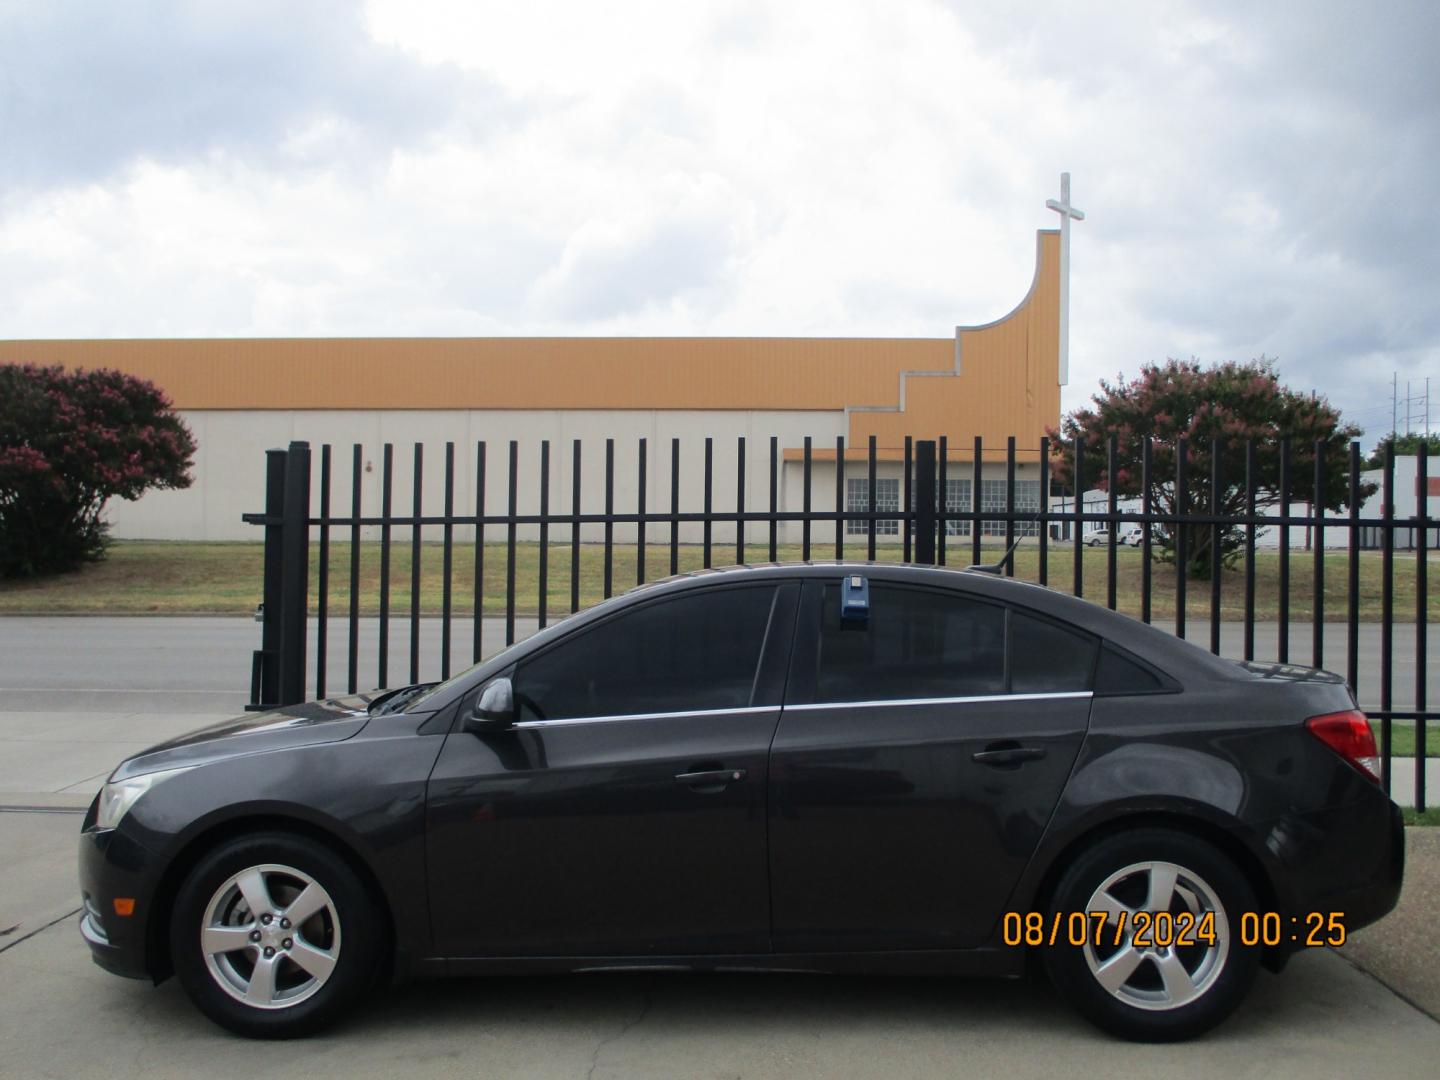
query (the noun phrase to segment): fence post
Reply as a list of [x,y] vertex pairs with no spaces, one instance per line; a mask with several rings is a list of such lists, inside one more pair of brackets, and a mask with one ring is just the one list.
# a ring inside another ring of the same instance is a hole
[[260,519],[264,524],[262,606],[258,616],[261,622],[261,648],[253,653],[250,709],[255,710],[273,707],[279,703],[280,612],[282,604],[281,560],[283,527],[280,523],[283,516],[287,452],[279,448],[266,451],[266,495],[264,512]]
[[[280,601],[278,605],[278,704],[287,705],[305,701],[309,553],[310,451],[308,442],[291,442],[284,459],[283,507],[280,546]],[[267,622],[270,611],[267,603]]]
[[914,443],[916,472],[914,485],[915,499],[915,514],[914,558],[917,564],[934,565],[936,549],[937,497],[936,470],[936,442],[932,440],[919,440]]

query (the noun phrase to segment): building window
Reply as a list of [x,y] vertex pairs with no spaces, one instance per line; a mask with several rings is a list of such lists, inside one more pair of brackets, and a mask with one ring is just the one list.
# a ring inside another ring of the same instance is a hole
[[[971,483],[970,479],[946,478],[944,508],[947,514],[958,513],[968,513],[971,509]],[[969,520],[953,520],[947,517],[945,524],[945,536],[970,536],[971,524]],[[911,496],[911,509],[913,513],[915,492],[912,487]],[[937,503],[939,481],[937,477]]]
[[[875,493],[875,510],[898,512],[900,508],[900,482],[898,478],[877,478]],[[864,513],[870,511],[870,497],[868,477],[858,478],[847,478],[847,511]],[[876,519],[876,536],[899,535],[899,519]],[[868,522],[864,520],[847,520],[845,528],[846,535],[868,535]]]
[[[968,478],[946,477],[944,503],[947,514],[968,514],[973,508],[972,481]],[[1038,514],[1040,507],[1040,484],[1038,480],[1017,480],[1015,484],[1015,511],[1018,517]],[[1006,480],[1002,479],[981,479],[981,512],[1004,514],[1006,506]],[[879,512],[900,510],[900,482],[899,478],[877,478],[875,509]],[[846,507],[849,512],[864,513],[870,509],[868,478],[846,477],[847,493]],[[971,521],[946,518],[945,532],[948,537],[970,536]],[[876,536],[897,536],[900,530],[898,519],[883,518],[876,521]],[[1003,536],[1006,530],[1004,520],[982,521],[981,536]],[[1015,536],[1038,536],[1038,522],[1016,520]],[[868,534],[868,523],[863,520],[846,520],[846,535],[861,536]],[[910,510],[914,511],[914,491],[912,487]]]
[[[947,478],[945,482],[945,508],[946,512],[970,512],[972,504],[971,481],[967,479]],[[972,524],[967,520],[946,520],[945,525],[946,536],[969,536]]]
[[[1040,512],[1040,484],[1038,480],[1016,480],[1015,485],[1015,514],[1020,515],[1034,515]],[[981,512],[1005,514],[1007,485],[1005,479],[982,479]],[[1005,520],[984,520],[982,524],[981,535],[986,536],[1004,536],[1006,532]],[[1015,536],[1038,536],[1039,522],[1017,520],[1015,524]]]

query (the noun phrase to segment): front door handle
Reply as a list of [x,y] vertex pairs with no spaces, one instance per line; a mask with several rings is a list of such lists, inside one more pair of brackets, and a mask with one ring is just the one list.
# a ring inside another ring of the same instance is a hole
[[732,783],[744,780],[747,774],[746,769],[719,769],[680,773],[675,776],[676,783],[699,789],[708,788],[717,791]]
[[994,767],[1002,767],[1017,766],[1027,761],[1042,759],[1047,754],[1043,747],[1025,746],[1012,742],[992,744],[985,749],[972,755],[972,760],[978,763]]

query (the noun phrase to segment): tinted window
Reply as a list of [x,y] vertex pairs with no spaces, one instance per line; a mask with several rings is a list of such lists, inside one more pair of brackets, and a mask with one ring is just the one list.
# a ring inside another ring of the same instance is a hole
[[839,615],[840,591],[838,584],[825,588],[815,701],[820,702],[891,700],[1005,693],[1004,651],[1005,627],[1004,608],[944,593],[871,583],[870,618],[866,627],[842,626]]
[[1098,641],[1087,634],[1013,610],[1010,616],[1011,649],[1010,654],[1011,689],[1015,693],[1052,693],[1090,690]]
[[752,690],[775,590],[773,586],[709,589],[633,609],[560,643],[520,666],[514,680],[523,719],[558,719],[745,707],[751,704]]
[[1109,647],[1102,650],[1096,674],[1095,691],[1097,695],[1112,695],[1159,692],[1166,689],[1160,678],[1147,668]]

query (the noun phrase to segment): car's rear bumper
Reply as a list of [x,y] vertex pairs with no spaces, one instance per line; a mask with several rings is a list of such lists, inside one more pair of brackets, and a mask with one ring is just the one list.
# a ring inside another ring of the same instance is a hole
[[[1265,843],[1279,857],[1285,885],[1279,889],[1283,915],[1298,922],[1285,924],[1303,927],[1308,916],[1319,912],[1325,920],[1337,915],[1348,933],[1377,921],[1393,909],[1398,901],[1404,877],[1405,841],[1401,809],[1377,788],[1373,795],[1340,808],[1292,816],[1275,823]],[[1304,946],[1304,933],[1293,943],[1297,949]]]
[[1398,805],[1386,798],[1386,809],[1389,820],[1386,839],[1379,846],[1383,854],[1370,880],[1342,893],[1336,899],[1337,909],[1345,911],[1347,930],[1354,930],[1375,922],[1395,908],[1402,890],[1405,864],[1405,838],[1403,816]]

